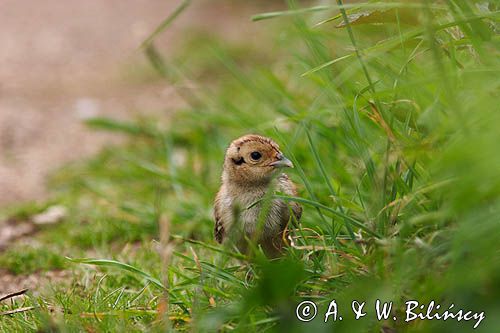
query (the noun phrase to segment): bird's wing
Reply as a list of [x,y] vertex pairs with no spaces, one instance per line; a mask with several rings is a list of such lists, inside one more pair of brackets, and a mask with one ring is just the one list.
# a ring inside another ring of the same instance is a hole
[[[279,183],[280,191],[289,196],[296,196],[298,195],[296,186],[295,185],[289,178],[286,174],[283,173],[279,178]],[[300,204],[296,202],[290,200],[289,204],[296,219],[298,221],[300,220],[302,213],[302,208]]]
[[224,239],[225,233],[224,225],[222,220],[221,207],[221,201],[220,197],[221,195],[221,191],[219,191],[215,199],[214,208],[214,217],[215,221],[214,230],[214,235],[215,239],[218,243],[222,243],[223,239]]

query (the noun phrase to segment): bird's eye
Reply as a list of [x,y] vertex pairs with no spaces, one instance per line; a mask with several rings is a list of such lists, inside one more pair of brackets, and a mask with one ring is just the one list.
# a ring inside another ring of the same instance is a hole
[[262,157],[261,153],[260,153],[256,151],[255,151],[251,153],[250,156],[252,159],[253,160],[257,161],[258,160]]

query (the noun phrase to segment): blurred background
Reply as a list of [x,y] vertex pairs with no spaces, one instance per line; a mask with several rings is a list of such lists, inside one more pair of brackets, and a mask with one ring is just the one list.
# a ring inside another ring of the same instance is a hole
[[[44,198],[46,193],[46,177],[51,171],[67,162],[87,156],[100,150],[103,144],[118,143],[120,138],[88,129],[81,120],[99,116],[126,119],[147,115],[164,116],[183,103],[172,86],[156,77],[139,46],[178,5],[175,1],[148,0],[144,1],[97,0],[81,1],[23,1],[5,0],[0,3],[0,207],[16,202]],[[201,1],[192,2],[189,10],[182,14],[166,32],[157,37],[157,47],[169,55],[193,34],[204,31],[213,36],[229,41],[243,38],[248,42],[256,39],[263,26],[249,21],[252,13],[274,9],[280,4],[276,1]],[[243,37],[239,31],[246,31]]]

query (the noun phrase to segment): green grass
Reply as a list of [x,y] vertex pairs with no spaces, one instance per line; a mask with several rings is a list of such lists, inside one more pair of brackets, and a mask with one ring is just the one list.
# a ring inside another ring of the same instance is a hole
[[[500,115],[498,111],[500,58],[499,15],[495,3],[452,1],[435,5],[425,2],[410,5],[387,2],[313,7],[303,11],[291,0],[289,10],[254,17],[267,28],[258,46],[244,40],[230,44],[201,33],[186,41],[177,54],[166,58],[156,50],[154,36],[145,43],[145,53],[161,79],[177,88],[187,107],[175,111],[170,120],[152,119],[124,122],[108,119],[91,119],[89,126],[130,136],[127,144],[106,149],[93,159],[67,166],[51,177],[52,201],[68,206],[70,213],[65,222],[36,235],[41,249],[20,245],[0,254],[0,265],[17,274],[53,269],[72,269],[74,278],[41,294],[33,293],[17,301],[0,303],[0,312],[29,305],[37,309],[0,318],[0,331],[60,330],[65,331],[162,331],[169,327],[181,331],[313,331],[378,332],[383,327],[412,332],[470,332],[474,323],[450,321],[377,321],[373,312],[375,299],[394,301],[394,314],[403,319],[406,299],[427,303],[434,300],[446,308],[453,302],[456,308],[485,312],[486,318],[476,331],[491,332],[499,326],[500,294],[500,156],[498,152]],[[296,167],[288,173],[300,188],[299,202],[305,207],[300,228],[291,232],[296,244],[283,259],[270,262],[257,253],[247,258],[213,242],[212,202],[218,187],[224,151],[231,139],[253,131],[275,138]],[[312,322],[300,324],[295,317],[295,306],[304,299],[317,301],[320,315]],[[322,323],[330,300],[337,299],[344,321]],[[334,27],[358,11],[384,10],[381,15],[367,15],[365,21],[354,21],[339,28]],[[352,300],[366,301],[367,316],[355,321],[349,307]],[[409,10],[418,21],[407,19]]]
[[36,246],[22,246],[13,247],[4,252],[0,258],[0,266],[5,269],[6,269],[15,274],[27,274],[39,271],[61,269],[65,267],[65,259],[57,252],[50,249],[50,247]]

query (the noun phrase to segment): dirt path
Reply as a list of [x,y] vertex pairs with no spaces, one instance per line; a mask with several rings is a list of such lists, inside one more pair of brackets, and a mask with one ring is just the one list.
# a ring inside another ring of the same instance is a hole
[[[83,118],[95,116],[129,117],[140,112],[165,113],[182,103],[170,87],[157,81],[140,79],[125,75],[129,68],[146,63],[137,48],[141,41],[177,6],[178,1],[150,0],[139,1],[125,0],[70,0],[66,1],[50,0],[45,1],[29,0],[25,1],[3,0],[0,4],[0,207],[19,201],[42,198],[46,195],[44,180],[49,172],[69,161],[87,156],[99,150],[105,143],[116,142],[116,137],[110,138],[105,134],[91,131],[80,124]],[[261,7],[257,9],[242,5],[235,6],[229,1],[205,1],[194,2],[166,34],[162,35],[159,44],[163,51],[170,51],[187,29],[204,28],[229,38],[238,38],[238,30],[232,27],[246,25],[245,34],[255,27],[248,19],[251,14],[263,9],[263,2],[258,2]]]

